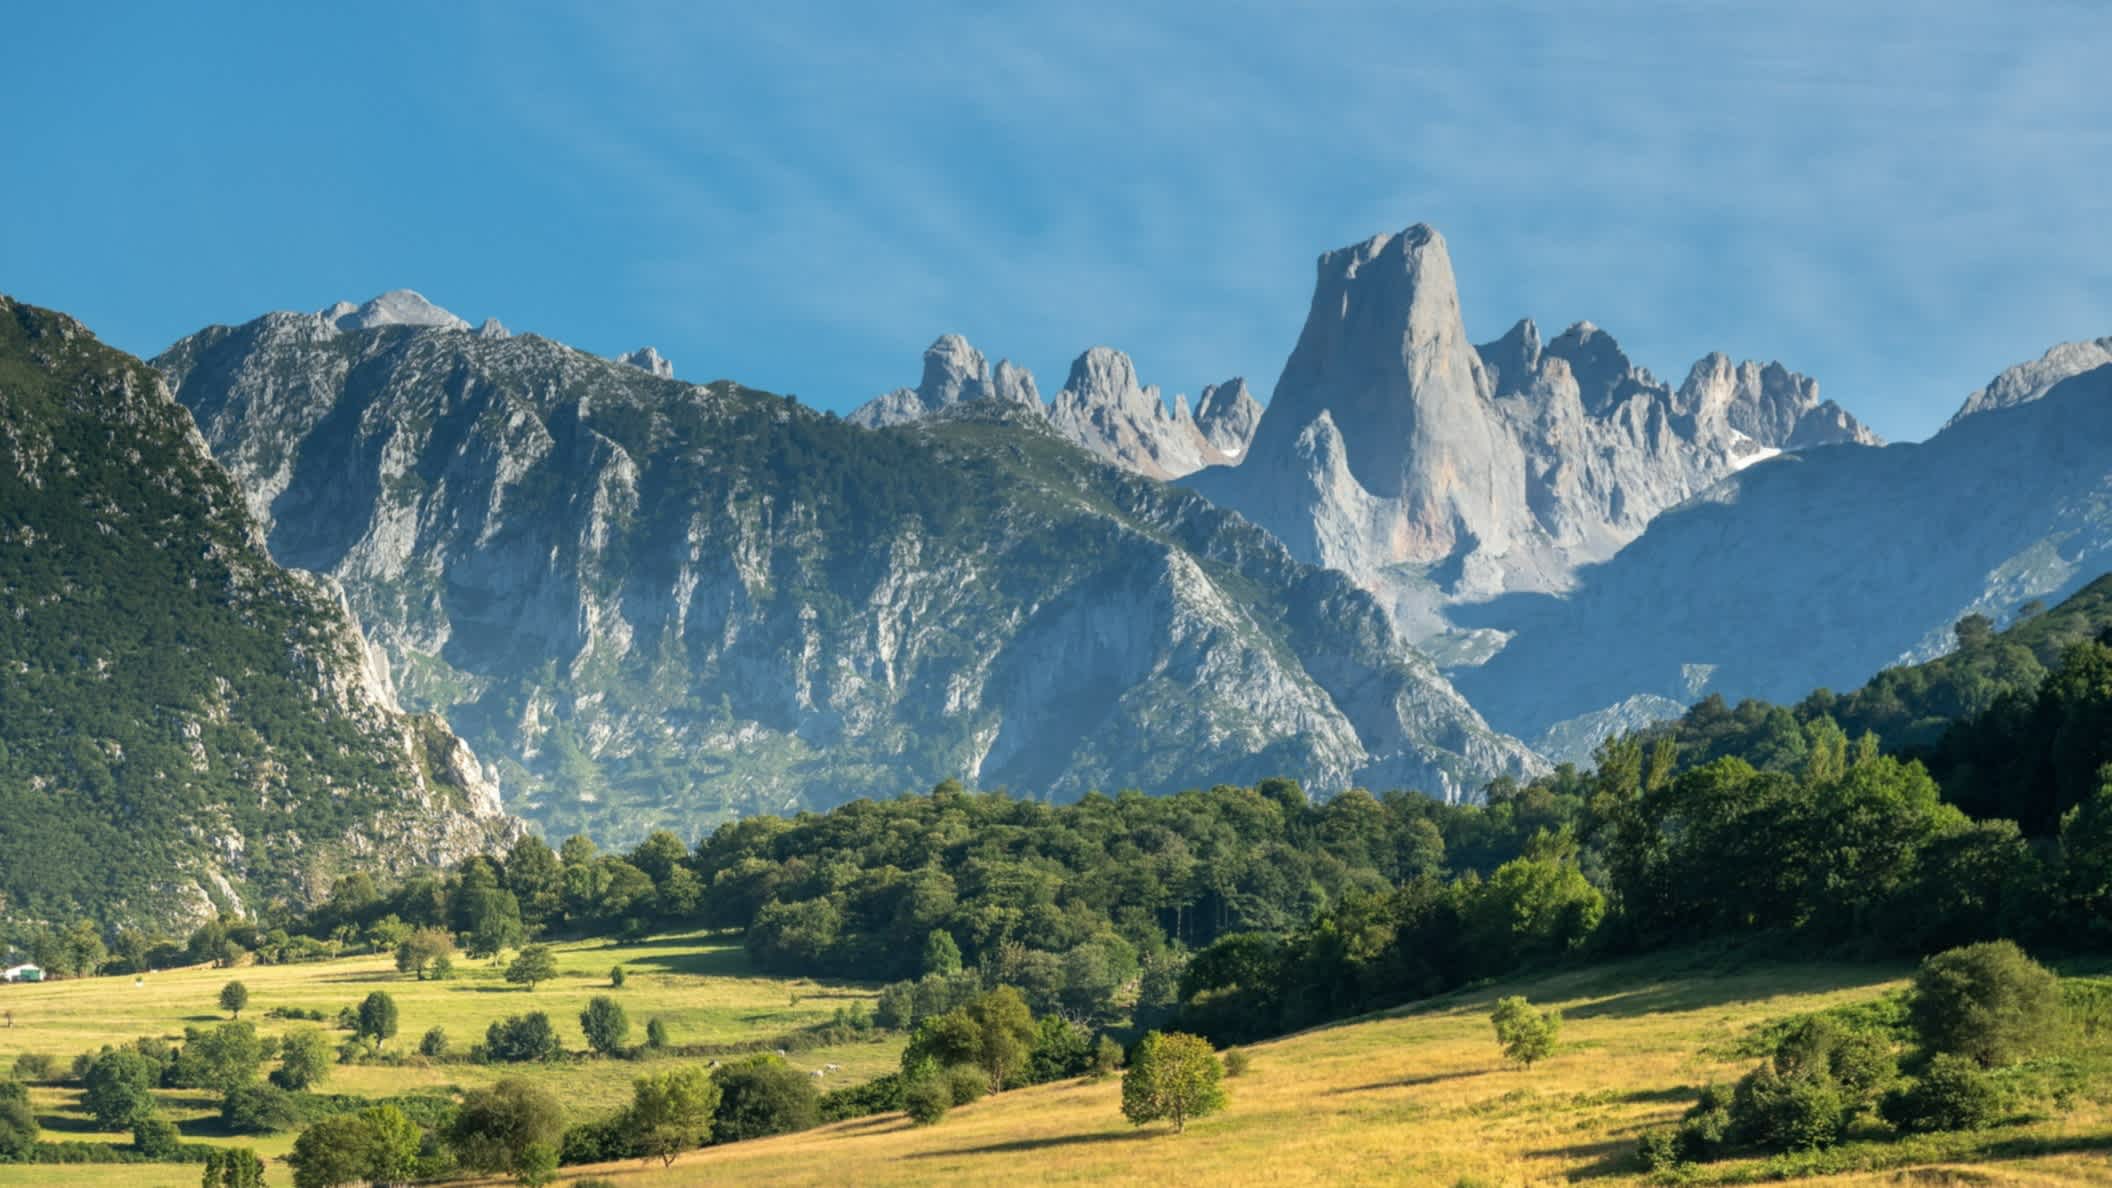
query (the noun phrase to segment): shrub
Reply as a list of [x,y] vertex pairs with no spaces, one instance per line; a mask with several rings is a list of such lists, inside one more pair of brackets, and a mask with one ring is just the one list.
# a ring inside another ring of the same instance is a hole
[[134,1149],[147,1158],[158,1161],[171,1159],[177,1155],[181,1146],[180,1134],[174,1124],[158,1117],[145,1117],[137,1121],[132,1128]]
[[1142,1037],[1122,1083],[1122,1112],[1135,1126],[1161,1119],[1171,1120],[1176,1133],[1184,1132],[1186,1120],[1223,1109],[1227,1100],[1221,1084],[1222,1066],[1208,1042],[1194,1035],[1151,1032]]
[[1551,1054],[1555,1047],[1561,1020],[1559,1010],[1534,1010],[1523,996],[1511,996],[1498,1000],[1490,1019],[1508,1061],[1527,1067]]
[[2058,1041],[2064,1023],[2058,978],[2007,940],[1963,946],[1928,958],[1915,976],[1909,1016],[1925,1049],[1930,1052],[1966,1055],[1986,1068],[2009,1064]]
[[1736,1087],[1730,1112],[1736,1134],[1750,1143],[1776,1150],[1804,1150],[1829,1146],[1838,1140],[1851,1110],[1830,1075],[1785,1075],[1769,1063],[1748,1074]]
[[449,1038],[443,1027],[435,1026],[424,1033],[418,1047],[419,1054],[430,1059],[443,1059],[448,1055],[450,1044]]
[[605,1056],[620,1055],[628,1043],[630,1025],[625,1010],[613,998],[604,995],[592,998],[580,1015],[580,1024],[590,1049],[597,1054]]
[[30,1081],[48,1080],[55,1065],[54,1058],[46,1054],[25,1052],[18,1055],[13,1064],[14,1075],[21,1080]]
[[1668,1171],[1682,1162],[1680,1133],[1675,1129],[1659,1129],[1645,1132],[1638,1140],[1637,1158],[1645,1169],[1654,1172]]
[[968,1065],[954,1065],[944,1069],[942,1074],[949,1086],[951,1103],[956,1106],[972,1104],[988,1092],[988,1080],[976,1067]]
[[202,1181],[203,1188],[263,1188],[265,1167],[262,1159],[252,1150],[247,1148],[213,1149],[206,1159]]
[[84,1104],[104,1130],[129,1130],[137,1122],[151,1115],[155,1107],[151,1091],[159,1076],[159,1068],[135,1050],[109,1049],[92,1059],[84,1075]]
[[2001,1098],[1991,1076],[1970,1057],[1941,1052],[1932,1058],[1920,1078],[1912,1085],[1887,1097],[1882,1107],[1885,1120],[1903,1131],[1918,1133],[1980,1129],[1992,1125],[2001,1116]]
[[463,1167],[482,1172],[516,1171],[530,1147],[543,1144],[555,1152],[565,1135],[562,1108],[550,1091],[520,1080],[506,1079],[487,1089],[468,1092],[447,1131],[446,1142]]
[[626,982],[626,973],[621,965],[615,965],[610,972],[610,987],[619,989],[623,988]]
[[1247,1072],[1250,1064],[1250,1058],[1244,1050],[1233,1049],[1226,1052],[1223,1057],[1224,1075],[1229,1078],[1242,1076]]
[[220,1116],[223,1124],[229,1131],[239,1134],[269,1134],[294,1130],[304,1121],[301,1110],[293,1095],[282,1089],[270,1086],[246,1086],[230,1090],[223,1096]]
[[811,1128],[819,1122],[819,1099],[810,1077],[789,1067],[780,1057],[760,1055],[720,1067],[714,1075],[722,1091],[712,1128],[715,1141],[730,1142]]
[[39,1127],[23,1086],[14,1082],[0,1082],[0,1162],[26,1162],[33,1156],[39,1140]]
[[506,982],[523,985],[532,993],[537,985],[556,976],[557,966],[554,954],[547,945],[533,944],[523,947],[507,968],[504,975]]
[[941,1121],[953,1104],[952,1088],[947,1079],[934,1067],[927,1065],[907,1077],[902,1090],[903,1108],[913,1122],[919,1125],[931,1125]]
[[558,1059],[562,1054],[562,1048],[547,1015],[542,1012],[534,1012],[521,1016],[512,1016],[489,1025],[481,1051],[483,1059],[494,1062],[544,1062]]
[[331,1063],[331,1047],[323,1033],[311,1026],[288,1031],[279,1044],[280,1067],[270,1075],[273,1084],[287,1090],[304,1090],[322,1082],[328,1075]]
[[1104,1079],[1112,1076],[1121,1071],[1125,1060],[1125,1054],[1121,1045],[1108,1035],[1102,1034],[1096,1040],[1094,1050],[1092,1072],[1096,1078]]
[[655,1017],[648,1021],[646,1032],[646,1047],[656,1051],[669,1047],[669,1036],[667,1027],[662,1019]]

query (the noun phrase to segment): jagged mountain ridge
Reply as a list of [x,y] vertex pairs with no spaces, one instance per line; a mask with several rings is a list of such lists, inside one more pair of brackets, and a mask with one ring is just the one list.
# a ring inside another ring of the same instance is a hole
[[1929,659],[1951,648],[1953,624],[1971,612],[2008,622],[2026,602],[2064,597],[2112,567],[2112,361],[2092,367],[2088,351],[2058,351],[2031,368],[2033,382],[2009,388],[2019,401],[1990,404],[1978,393],[1953,423],[1925,442],[1870,449],[1818,448],[1731,475],[1698,498],[1658,517],[1641,537],[1605,563],[1585,572],[1567,598],[1520,595],[1454,611],[1469,625],[1500,626],[1516,635],[1493,660],[1454,677],[1493,724],[1529,736],[1633,699],[1684,704],[1706,693],[1789,701],[1816,686],[1851,689],[1887,665]]
[[1272,530],[1302,560],[1338,569],[1381,596],[1411,639],[1433,639],[1451,630],[1444,608],[1516,590],[1557,591],[1568,588],[1578,566],[1604,560],[1642,532],[1652,518],[1728,474],[1780,451],[1839,441],[1873,443],[1877,439],[1836,404],[1819,401],[1815,384],[1776,365],[1732,365],[1720,354],[1702,359],[1676,391],[1630,362],[1608,334],[1582,322],[1546,344],[1529,320],[1478,348],[1468,340],[1448,249],[1436,230],[1418,225],[1321,256],[1309,317],[1246,454],[1237,466],[1200,471],[1182,481]]
[[969,401],[997,400],[1046,417],[1061,435],[1111,462],[1147,477],[1172,480],[1208,466],[1228,464],[1242,456],[1260,419],[1261,406],[1240,378],[1205,387],[1192,413],[1185,395],[1177,395],[1169,408],[1159,388],[1140,384],[1130,356],[1109,347],[1093,347],[1074,361],[1064,388],[1045,406],[1031,373],[1005,359],[992,371],[983,355],[958,335],[944,335],[925,351],[923,377],[917,387],[892,390],[863,404],[846,418],[862,427],[877,428],[910,423]]
[[138,361],[102,345],[74,319],[0,296],[0,666],[0,821],[0,923],[83,919],[177,930],[221,911],[250,912],[273,900],[316,903],[347,870],[407,874],[509,843],[519,832],[471,751],[436,718],[407,716],[397,706],[387,675],[328,584],[272,563],[236,489],[158,375]]
[[950,776],[1047,796],[1132,786],[1156,789],[1295,773],[1322,793],[1359,783],[1465,796],[1493,775],[1536,769],[1529,750],[1488,730],[1427,661],[1400,642],[1376,603],[1337,576],[1299,565],[1268,535],[1188,494],[1113,468],[1059,438],[1035,401],[1003,399],[1001,376],[958,340],[934,345],[921,392],[936,405],[908,423],[874,432],[735,384],[683,385],[528,334],[496,339],[435,326],[348,331],[316,315],[278,314],[188,337],[156,361],[245,489],[277,556],[336,577],[371,636],[391,653],[410,701],[440,710],[504,769],[510,805],[549,828],[623,841],[659,824],[693,834],[730,815],[896,793]]

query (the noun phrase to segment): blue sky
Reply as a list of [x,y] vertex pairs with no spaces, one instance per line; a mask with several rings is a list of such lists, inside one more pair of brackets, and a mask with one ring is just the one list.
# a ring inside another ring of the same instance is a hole
[[1170,394],[1242,373],[1266,396],[1296,336],[1319,252],[1425,220],[1450,239],[1471,333],[1486,340],[1527,314],[1548,330],[1589,318],[1674,381],[1706,350],[1785,361],[1895,439],[1925,436],[1993,372],[2062,340],[2112,334],[2112,5],[2093,3],[1304,4],[807,5],[773,4],[42,5],[9,14],[0,290],[78,314],[115,345],[149,354],[199,326],[410,286],[474,321],[489,316],[605,354],[654,343],[692,380],[728,376],[841,410],[917,376],[920,349],[945,330],[1032,367],[1049,394],[1085,346],[1115,345]]

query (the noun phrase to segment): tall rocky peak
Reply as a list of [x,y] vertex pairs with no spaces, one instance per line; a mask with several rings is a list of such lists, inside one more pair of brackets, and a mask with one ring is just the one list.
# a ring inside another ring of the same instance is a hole
[[1504,453],[1491,431],[1494,415],[1482,366],[1465,333],[1451,261],[1443,237],[1425,224],[1320,256],[1317,283],[1307,321],[1253,443],[1257,454],[1288,448],[1320,412],[1330,412],[1346,439],[1350,472],[1365,489],[1380,498],[1402,498],[1432,513],[1428,536],[1450,538],[1450,525],[1441,525],[1464,494],[1459,488],[1489,475],[1492,453]]
[[1243,382],[1233,381],[1222,394],[1214,387],[1206,391],[1201,414],[1191,413],[1185,396],[1177,396],[1170,410],[1158,387],[1140,385],[1131,357],[1113,348],[1094,347],[1074,360],[1065,386],[1049,407],[1051,424],[1072,441],[1127,469],[1158,479],[1175,479],[1209,466],[1225,464],[1241,456],[1259,418],[1259,408],[1245,392]]
[[617,361],[640,369],[661,379],[673,379],[675,375],[674,367],[671,361],[665,358],[652,346],[648,345],[618,357]]
[[1419,225],[1320,256],[1310,314],[1240,466],[1192,475],[1189,485],[1272,529],[1302,559],[1342,570],[1392,607],[1397,625],[1418,639],[1446,631],[1443,606],[1513,591],[1560,591],[1572,584],[1577,566],[1603,561],[1641,532],[1654,515],[1691,497],[1729,473],[1789,448],[1876,439],[1837,406],[1818,400],[1816,385],[1780,367],[1705,359],[1678,393],[1633,362],[1609,333],[1582,321],[1547,342],[1529,319],[1478,349],[1467,337],[1448,248],[1436,230]]
[[1229,460],[1237,459],[1245,452],[1261,419],[1263,406],[1252,394],[1245,380],[1236,377],[1221,384],[1205,386],[1198,400],[1194,420],[1197,430],[1208,444]]
[[438,327],[446,329],[470,330],[469,323],[427,300],[424,296],[410,289],[399,289],[384,293],[358,306],[341,301],[319,312],[318,316],[340,330],[355,331],[390,326]]
[[2039,399],[2061,382],[2112,362],[2112,336],[2060,344],[2045,352],[2039,359],[2013,366],[2000,373],[1985,387],[1971,394],[1947,424],[1946,428],[1978,413],[2028,403]]
[[921,379],[917,387],[896,389],[865,403],[847,417],[850,422],[870,429],[912,422],[968,401],[996,399],[1042,411],[1040,398],[1032,374],[1004,359],[993,371],[985,356],[958,334],[945,334],[924,351]]

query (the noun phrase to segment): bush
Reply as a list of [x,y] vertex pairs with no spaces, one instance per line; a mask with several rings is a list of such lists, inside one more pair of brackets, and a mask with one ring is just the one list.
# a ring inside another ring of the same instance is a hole
[[430,1059],[443,1059],[449,1054],[450,1040],[443,1027],[435,1026],[424,1033],[418,1047],[419,1054]]
[[1507,1060],[1526,1067],[1551,1054],[1555,1047],[1561,1021],[1559,1010],[1534,1010],[1523,996],[1511,996],[1499,1000],[1489,1018]]
[[941,1121],[953,1104],[952,1088],[947,1079],[935,1068],[927,1066],[922,1070],[907,1077],[902,1090],[903,1108],[913,1122],[919,1125],[931,1125]]
[[223,1125],[233,1133],[257,1135],[293,1131],[306,1120],[294,1096],[283,1089],[270,1086],[247,1086],[232,1089],[223,1095],[220,1115]]
[[1676,1129],[1663,1129],[1645,1132],[1638,1140],[1637,1158],[1645,1169],[1654,1172],[1667,1172],[1682,1162],[1680,1135]]
[[132,1129],[134,1148],[144,1157],[154,1160],[169,1160],[178,1155],[181,1147],[180,1135],[174,1124],[158,1117],[145,1117],[136,1122]]
[[547,1015],[542,1012],[533,1012],[523,1016],[513,1016],[489,1025],[481,1054],[486,1061],[513,1063],[554,1061],[563,1055],[562,1048]]
[[91,1060],[83,1078],[85,1086],[84,1104],[102,1128],[108,1130],[129,1130],[137,1122],[151,1115],[155,1105],[151,1091],[159,1077],[160,1069],[143,1055],[131,1049],[108,1049]]
[[13,1064],[13,1072],[16,1078],[26,1081],[43,1081],[49,1079],[56,1062],[53,1057],[46,1054],[25,1052],[18,1055]]
[[597,1054],[605,1056],[622,1055],[628,1042],[630,1025],[625,1011],[613,998],[604,995],[592,998],[580,1015],[580,1024],[590,1049]]
[[714,1141],[729,1142],[807,1129],[819,1123],[819,1099],[811,1078],[789,1067],[780,1057],[761,1055],[723,1066],[714,1073],[722,1091],[712,1128]]
[[1124,1065],[1125,1053],[1121,1045],[1108,1035],[1102,1034],[1096,1040],[1094,1050],[1092,1072],[1096,1078],[1104,1079],[1119,1073]]
[[1122,1110],[1125,1117],[1138,1127],[1159,1119],[1171,1120],[1176,1133],[1183,1132],[1188,1118],[1203,1116],[1224,1108],[1227,1099],[1221,1084],[1222,1066],[1207,1041],[1194,1035],[1148,1032],[1139,1043],[1122,1085]]
[[666,1049],[669,1045],[669,1036],[667,1027],[662,1019],[655,1017],[648,1021],[646,1032],[646,1047],[656,1051]]
[[286,1090],[306,1090],[327,1078],[331,1064],[331,1047],[322,1032],[311,1026],[288,1031],[279,1044],[280,1067],[271,1074],[271,1083]]
[[489,1088],[469,1092],[447,1131],[446,1142],[463,1167],[482,1172],[505,1172],[519,1169],[529,1148],[540,1145],[556,1151],[565,1135],[562,1108],[550,1091],[520,1080],[506,1079]]
[[988,1080],[977,1067],[969,1065],[954,1065],[943,1070],[942,1074],[950,1088],[951,1103],[955,1106],[973,1104],[988,1092]]
[[1229,1077],[1238,1077],[1247,1073],[1250,1063],[1250,1058],[1244,1050],[1232,1049],[1223,1054],[1224,1076]]
[[2006,940],[1971,945],[1938,954],[1924,961],[1914,980],[1909,1018],[1928,1053],[1951,1053],[1969,1057],[1984,1067],[2007,1065],[2059,1041],[2064,1023],[2059,981],[2051,972],[2030,959],[2018,946]]
[[39,1127],[29,1103],[26,1090],[16,1082],[0,1082],[0,1162],[27,1162],[35,1152],[39,1141]]
[[1919,1133],[1981,1129],[1996,1123],[2002,1110],[2001,1096],[1990,1075],[1971,1058],[1941,1052],[1932,1058],[1918,1081],[1886,1098],[1882,1110],[1885,1120],[1904,1132]]
[[1730,1113],[1736,1134],[1742,1139],[1770,1149],[1784,1151],[1805,1150],[1829,1146],[1838,1141],[1851,1111],[1839,1088],[1829,1075],[1785,1075],[1769,1063],[1751,1072],[1737,1084]]
[[619,989],[623,988],[626,982],[626,973],[621,965],[615,965],[610,972],[610,987]]

